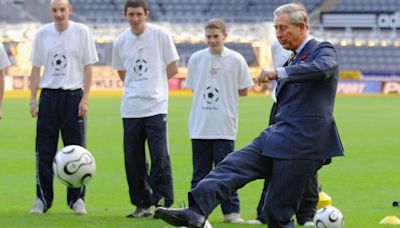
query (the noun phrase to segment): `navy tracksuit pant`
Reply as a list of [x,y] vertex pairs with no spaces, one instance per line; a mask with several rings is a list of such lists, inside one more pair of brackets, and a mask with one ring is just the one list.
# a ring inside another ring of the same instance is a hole
[[[150,207],[151,205],[168,207],[172,205],[173,201],[173,185],[170,161],[168,150],[167,133],[167,118],[166,114],[161,114],[142,118],[123,118],[124,136],[124,144],[125,166],[131,203],[136,206],[146,208]],[[149,173],[149,165],[146,158],[145,145],[147,139],[151,162]]]
[[[36,149],[36,177],[37,197],[43,201],[45,207],[44,209],[45,213],[51,207],[53,199],[53,171],[52,166],[53,160],[57,151],[59,134],[61,131],[61,134],[64,146],[71,145],[76,145],[85,146],[85,136],[86,138],[85,126],[86,119],[82,117],[78,117],[78,108],[83,93],[81,89],[75,90],[47,89],[42,89],[39,102],[39,110],[37,122]],[[67,197],[67,202],[70,207],[79,198],[84,198],[85,192],[85,187],[79,188],[68,188]]]
[[[192,189],[196,187],[197,183],[203,179],[206,175],[230,153],[234,151],[234,140],[204,139],[192,139],[192,152],[193,174],[191,184]],[[239,198],[237,192],[234,192],[230,197],[221,203],[221,208],[224,215],[232,213],[240,213],[240,205]]]

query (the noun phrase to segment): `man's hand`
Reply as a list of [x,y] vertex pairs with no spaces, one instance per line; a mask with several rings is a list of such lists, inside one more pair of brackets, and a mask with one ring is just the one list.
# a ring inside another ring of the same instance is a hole
[[86,116],[86,115],[88,111],[88,102],[85,100],[81,100],[81,102],[79,104],[78,111],[78,115],[79,117],[83,117]]
[[31,100],[29,104],[30,106],[30,111],[31,115],[33,118],[37,117],[38,114],[37,109],[37,105],[36,100]]
[[278,79],[277,78],[277,73],[275,68],[264,68],[260,73],[256,79],[256,82],[260,85],[262,83],[270,82],[270,81]]

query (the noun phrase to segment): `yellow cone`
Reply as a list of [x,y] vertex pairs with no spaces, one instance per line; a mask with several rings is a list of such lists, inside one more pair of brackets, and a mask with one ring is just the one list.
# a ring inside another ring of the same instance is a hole
[[385,218],[381,220],[379,224],[400,224],[400,219],[395,216],[386,216]]
[[317,204],[317,209],[332,205],[332,201],[331,197],[327,194],[324,192],[322,190],[319,194],[319,200]]

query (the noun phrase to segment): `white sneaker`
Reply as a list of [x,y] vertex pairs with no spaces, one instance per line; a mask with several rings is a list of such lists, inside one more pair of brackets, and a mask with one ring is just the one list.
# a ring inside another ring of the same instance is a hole
[[255,220],[251,220],[247,221],[247,224],[256,225],[263,225],[263,224],[260,220],[256,219]]
[[207,219],[203,227],[204,228],[212,228],[212,226],[208,220]]
[[241,218],[239,213],[231,213],[229,214],[224,215],[224,222],[226,222],[236,224],[242,224],[246,222]]
[[32,209],[30,211],[31,214],[43,214],[44,212],[44,206],[43,202],[39,199],[36,199],[33,204]]
[[308,227],[314,227],[314,222],[310,221],[308,221],[304,223],[303,226]]
[[85,203],[84,202],[80,197],[73,205],[72,207],[74,214],[79,215],[86,215],[87,213],[85,206]]

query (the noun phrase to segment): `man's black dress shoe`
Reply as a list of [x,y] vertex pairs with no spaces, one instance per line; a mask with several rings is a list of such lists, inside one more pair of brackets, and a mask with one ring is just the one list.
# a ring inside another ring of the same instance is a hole
[[182,226],[198,228],[203,228],[206,220],[204,216],[188,208],[184,209],[169,209],[162,207],[158,207],[155,212],[155,216],[163,220],[169,224],[174,226],[178,226],[178,227]]

